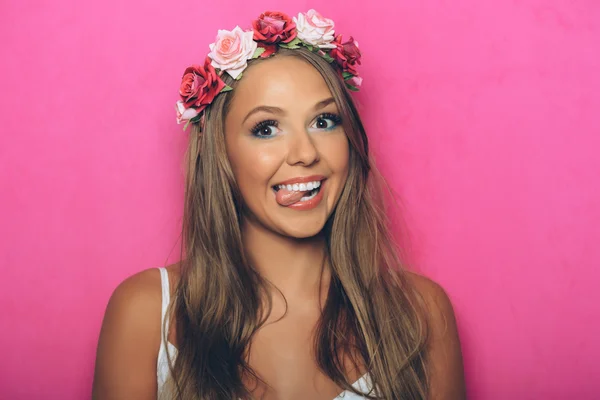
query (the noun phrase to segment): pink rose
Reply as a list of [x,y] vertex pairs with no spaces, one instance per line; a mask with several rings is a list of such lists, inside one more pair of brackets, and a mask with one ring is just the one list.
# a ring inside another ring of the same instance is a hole
[[296,37],[296,25],[289,16],[283,13],[267,11],[259,16],[259,18],[253,22],[254,40],[270,44],[274,44],[279,42],[288,43]]
[[251,59],[257,47],[257,43],[253,40],[254,32],[250,31],[245,32],[238,25],[231,31],[223,30],[219,30],[215,42],[209,46],[211,51],[208,56],[212,59],[212,66],[226,72],[236,80],[247,66],[247,60]]
[[357,89],[358,89],[361,87],[363,79],[362,78],[362,77],[357,76],[353,76],[353,77],[345,81],[347,85],[349,85]]
[[343,71],[351,73],[353,75],[357,75],[358,73],[356,69],[357,64],[360,65],[361,53],[357,42],[351,37],[347,42],[342,42],[342,36],[340,35],[335,38],[334,43],[337,48],[332,49],[330,53],[331,56]]
[[184,119],[194,113],[190,111],[186,113],[186,110],[193,107],[196,113],[190,119],[194,117],[206,108],[221,91],[226,86],[210,63],[210,59],[206,58],[204,66],[195,65],[187,68],[184,73],[179,91],[181,98],[181,105],[177,106],[179,118]]
[[322,49],[331,49],[337,47],[332,42],[334,38],[334,22],[330,19],[321,16],[318,12],[311,8],[306,14],[300,13],[294,19],[297,31],[297,37],[304,42],[313,46],[316,46]]
[[178,100],[176,104],[177,121],[178,125],[185,121],[188,121],[194,118],[198,115],[198,111],[192,107],[188,108],[185,108],[185,106],[182,100]]

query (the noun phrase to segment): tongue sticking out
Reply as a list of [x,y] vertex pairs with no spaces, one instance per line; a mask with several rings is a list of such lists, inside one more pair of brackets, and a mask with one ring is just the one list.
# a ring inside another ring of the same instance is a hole
[[281,189],[276,192],[276,202],[282,206],[288,206],[298,202],[301,198],[308,194],[311,191],[289,191],[285,189]]

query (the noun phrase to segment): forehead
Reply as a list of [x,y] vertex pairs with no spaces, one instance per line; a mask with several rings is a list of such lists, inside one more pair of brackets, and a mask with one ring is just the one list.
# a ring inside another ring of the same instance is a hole
[[308,62],[293,56],[276,57],[259,62],[247,68],[242,78],[236,87],[232,104],[232,112],[236,111],[243,112],[259,105],[276,106],[284,109],[289,108],[312,107],[318,102],[331,97],[331,93],[321,74]]

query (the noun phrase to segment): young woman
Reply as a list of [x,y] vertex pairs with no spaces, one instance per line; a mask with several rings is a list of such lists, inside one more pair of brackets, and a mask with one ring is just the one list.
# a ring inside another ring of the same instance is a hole
[[99,341],[93,392],[94,399],[363,399],[461,399],[465,397],[460,346],[451,305],[443,290],[434,282],[403,270],[388,233],[375,170],[369,157],[368,141],[350,93],[361,85],[357,69],[361,54],[354,39],[334,35],[333,22],[312,10],[293,19],[280,12],[265,12],[254,22],[251,30],[220,31],[204,64],[186,69],[177,106],[179,119],[192,125],[187,162],[182,261],[165,269],[149,269],[127,279],[116,289],[108,305]]

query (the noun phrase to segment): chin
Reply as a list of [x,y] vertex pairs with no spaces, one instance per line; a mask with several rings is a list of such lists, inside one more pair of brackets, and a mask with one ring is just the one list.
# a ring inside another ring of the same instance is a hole
[[313,237],[318,235],[323,229],[325,225],[326,220],[324,219],[321,221],[306,221],[306,218],[303,222],[298,220],[292,222],[288,221],[281,221],[279,225],[279,231],[282,235],[293,238],[298,239],[304,239]]
[[283,233],[285,236],[297,239],[305,239],[317,236],[320,232],[321,232],[322,228],[317,230],[313,229],[310,230],[306,229],[301,229],[287,230]]

